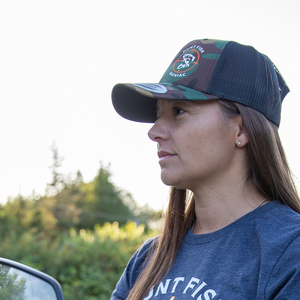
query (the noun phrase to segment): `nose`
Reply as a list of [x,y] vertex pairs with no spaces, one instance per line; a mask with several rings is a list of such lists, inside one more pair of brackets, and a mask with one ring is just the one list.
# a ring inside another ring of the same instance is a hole
[[155,142],[159,142],[163,140],[167,140],[169,135],[167,129],[167,127],[165,123],[162,118],[158,118],[154,124],[148,132],[148,135],[151,140]]

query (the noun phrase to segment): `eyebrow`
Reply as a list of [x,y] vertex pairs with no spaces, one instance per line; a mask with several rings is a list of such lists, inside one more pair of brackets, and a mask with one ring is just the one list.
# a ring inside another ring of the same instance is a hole
[[[178,105],[179,104],[183,105],[189,103],[187,102],[191,103],[195,101],[189,100],[173,99],[162,99],[160,100],[165,101],[174,105]],[[157,102],[155,110],[156,111],[156,115],[158,114],[160,110],[160,106],[158,104],[158,102]]]

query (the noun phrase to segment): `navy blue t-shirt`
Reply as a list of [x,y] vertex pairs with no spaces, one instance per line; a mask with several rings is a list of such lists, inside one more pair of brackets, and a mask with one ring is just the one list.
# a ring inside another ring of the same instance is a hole
[[[209,234],[196,235],[189,231],[184,238],[176,257],[174,264],[169,272],[159,285],[153,288],[144,300],[156,299],[165,300],[231,300],[235,299],[244,300],[262,299],[267,300],[300,299],[300,215],[277,201],[273,201],[251,212],[224,228]],[[125,300],[140,273],[143,262],[151,245],[151,239],[135,253],[129,262],[112,295],[111,300]]]

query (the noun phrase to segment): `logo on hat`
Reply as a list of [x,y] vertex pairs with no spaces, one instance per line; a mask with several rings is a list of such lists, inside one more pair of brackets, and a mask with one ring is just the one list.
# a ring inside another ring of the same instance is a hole
[[183,73],[189,71],[195,67],[197,65],[200,58],[200,54],[197,50],[193,49],[191,50],[190,50],[181,55],[175,62],[173,66],[173,71],[176,73]]

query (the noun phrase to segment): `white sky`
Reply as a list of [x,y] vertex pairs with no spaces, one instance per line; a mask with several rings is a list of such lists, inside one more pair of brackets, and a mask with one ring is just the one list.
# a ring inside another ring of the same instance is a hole
[[113,85],[119,82],[158,82],[171,61],[180,49],[192,39],[207,38],[230,40],[251,45],[271,58],[286,79],[291,91],[284,101],[280,134],[292,171],[300,179],[300,146],[299,137],[300,101],[296,91],[299,86],[299,54],[300,44],[298,36],[300,25],[298,1],[292,0],[217,1],[141,0],[79,0],[10,0],[1,2],[0,9],[0,202],[4,204],[8,197],[20,194],[27,196],[34,190],[43,195],[47,182],[52,181],[49,167],[52,163],[52,154],[49,148],[55,139],[60,155],[64,157],[62,173],[73,173],[80,169],[86,182],[92,180],[96,174],[101,160],[106,165],[111,162],[112,180],[118,187],[130,191],[138,202],[159,209],[167,199],[168,189],[161,182],[155,144],[148,139],[147,134],[150,124],[139,124],[125,120],[118,116],[113,109],[110,96]]

